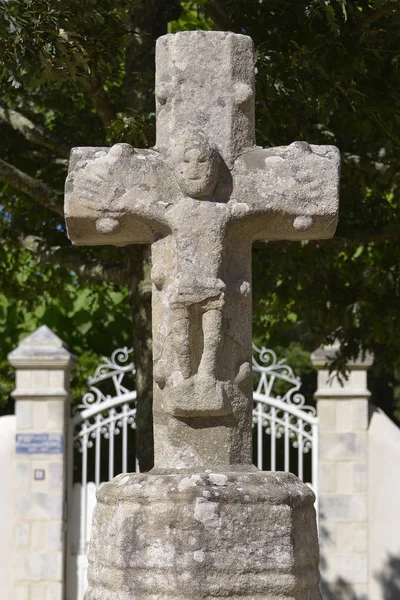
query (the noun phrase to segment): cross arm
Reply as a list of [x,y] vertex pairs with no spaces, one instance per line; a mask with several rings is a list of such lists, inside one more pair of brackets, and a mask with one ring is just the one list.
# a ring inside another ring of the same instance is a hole
[[232,214],[245,221],[246,233],[254,240],[267,239],[294,240],[331,238],[335,232],[338,216],[340,156],[338,149],[333,146],[310,145],[305,142],[295,142],[287,147],[277,147],[269,149],[256,148],[240,156],[236,161],[233,172],[234,187],[230,202],[232,206]]
[[176,187],[171,170],[158,153],[152,150],[137,150],[126,144],[117,144],[111,148],[80,147],[72,149],[65,189],[65,212],[68,234],[73,243],[77,245],[119,245],[152,243],[157,238],[168,233],[169,228],[165,216],[165,209],[169,203],[163,201],[163,190]]

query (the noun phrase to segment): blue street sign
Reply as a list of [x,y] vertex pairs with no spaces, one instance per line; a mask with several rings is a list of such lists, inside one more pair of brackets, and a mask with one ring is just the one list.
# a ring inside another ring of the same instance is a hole
[[29,454],[61,454],[63,451],[63,438],[62,434],[44,433],[36,433],[32,434],[16,434],[16,453]]

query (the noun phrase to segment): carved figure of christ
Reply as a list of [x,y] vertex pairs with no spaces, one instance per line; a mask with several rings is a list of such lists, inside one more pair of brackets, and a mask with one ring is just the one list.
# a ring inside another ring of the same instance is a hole
[[72,152],[66,188],[66,219],[70,238],[76,244],[152,244],[155,467],[160,469],[252,464],[251,283],[251,245],[257,239],[326,239],[334,234],[338,212],[339,152],[334,146],[311,146],[304,142],[296,142],[286,147],[263,149],[256,146],[254,140],[254,69],[252,41],[246,36],[222,32],[185,32],[160,38],[157,44],[156,104],[157,112],[157,143],[153,150],[137,150],[123,143],[110,148],[76,148]]

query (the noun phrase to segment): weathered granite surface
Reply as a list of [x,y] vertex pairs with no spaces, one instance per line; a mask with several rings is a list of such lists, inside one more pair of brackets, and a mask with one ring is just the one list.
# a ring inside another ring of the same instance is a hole
[[[334,146],[314,146],[302,141],[283,147],[263,149],[254,145],[254,65],[252,41],[248,37],[227,32],[183,32],[158,39],[156,87],[157,141],[155,149],[141,151],[122,143],[109,148],[74,148],[66,188],[65,212],[69,235],[75,244],[152,244],[155,469],[191,469],[194,477],[208,469],[229,472],[239,464],[250,471],[243,481],[243,497],[237,494],[233,484],[228,487],[223,528],[216,529],[213,541],[205,531],[204,552],[215,545],[225,549],[205,568],[197,563],[187,566],[186,575],[199,595],[176,596],[181,587],[175,570],[168,576],[175,581],[175,591],[162,592],[149,549],[160,543],[161,553],[167,552],[167,537],[177,557],[191,534],[183,515],[191,514],[193,499],[184,494],[168,497],[158,519],[158,496],[142,517],[147,523],[153,514],[158,526],[148,530],[148,538],[127,543],[130,533],[139,530],[141,494],[152,496],[161,475],[131,476],[124,486],[130,499],[120,505],[109,501],[120,480],[112,482],[99,495],[99,504],[94,523],[89,599],[204,597],[278,598],[319,599],[317,580],[317,542],[312,504],[302,512],[302,534],[308,537],[304,547],[292,521],[298,494],[309,497],[308,488],[286,475],[262,475],[252,470],[251,273],[251,244],[258,239],[320,239],[334,235],[338,212],[339,152]],[[249,565],[237,548],[254,543],[257,530],[266,555],[262,589],[250,575],[237,593],[226,570],[215,596],[199,583],[203,579],[218,580],[219,562],[229,552],[242,577]],[[149,575],[142,596],[128,590],[140,589],[131,550],[137,543],[148,558]],[[253,486],[262,491],[259,507],[262,518],[252,509],[245,525],[235,528],[236,536],[226,537],[224,532],[247,511],[245,497],[251,498]],[[113,560],[122,570],[114,580],[112,594],[99,574],[110,558],[102,546],[115,548]],[[293,493],[281,497],[282,512],[273,512],[270,501],[282,481],[293,481]],[[118,521],[120,515],[128,530],[115,535],[104,523]],[[280,591],[275,574],[282,569],[293,582]],[[291,529],[291,562],[284,561],[279,549],[287,543]],[[177,538],[170,536],[169,514],[176,514]],[[309,567],[297,570],[296,566],[306,550],[309,554]],[[268,538],[270,529],[277,532],[282,525],[282,534]],[[277,514],[286,516],[276,522]]]

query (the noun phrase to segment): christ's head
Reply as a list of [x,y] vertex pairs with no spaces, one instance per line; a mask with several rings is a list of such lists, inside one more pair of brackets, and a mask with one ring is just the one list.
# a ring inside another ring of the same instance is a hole
[[210,144],[203,132],[199,131],[184,135],[176,141],[172,156],[172,162],[176,178],[183,193],[193,198],[199,199],[211,195],[215,188],[218,180],[219,170],[219,154],[216,148]]

